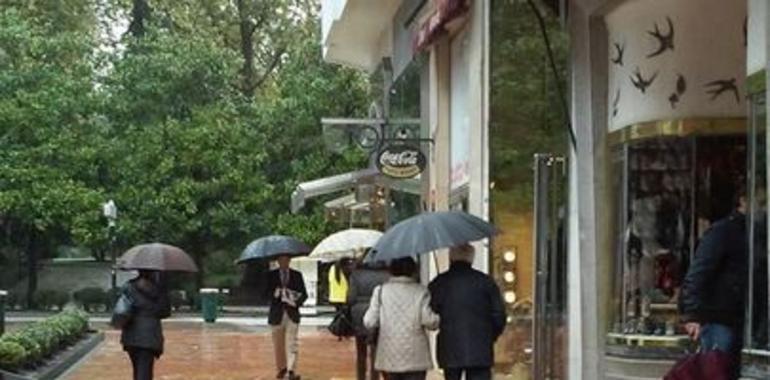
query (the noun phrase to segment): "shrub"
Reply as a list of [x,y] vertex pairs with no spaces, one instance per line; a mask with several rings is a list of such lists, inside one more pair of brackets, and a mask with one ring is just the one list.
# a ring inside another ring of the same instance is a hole
[[174,290],[176,291],[171,291],[169,295],[172,308],[176,311],[178,311],[184,304],[185,306],[186,299],[184,291],[178,290]]
[[44,358],[52,355],[62,348],[77,341],[88,329],[88,315],[79,310],[67,310],[40,322],[29,325],[16,332],[0,337],[0,369],[13,370],[27,366],[33,366],[38,363]]
[[35,303],[37,307],[43,310],[49,310],[55,307],[61,311],[66,304],[69,300],[69,296],[66,292],[57,290],[40,290],[35,295]]
[[26,363],[27,353],[24,348],[24,347],[17,343],[9,340],[7,340],[5,336],[0,339],[0,368],[8,370],[15,370],[22,367]]
[[109,297],[106,291],[100,288],[96,287],[89,287],[76,291],[74,294],[74,299],[78,302],[82,304],[85,310],[89,312],[93,310],[95,306],[100,306],[107,305]]

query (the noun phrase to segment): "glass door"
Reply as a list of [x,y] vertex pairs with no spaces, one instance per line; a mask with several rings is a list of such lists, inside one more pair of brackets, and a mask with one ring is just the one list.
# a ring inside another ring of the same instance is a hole
[[534,209],[535,215],[534,219],[535,277],[533,329],[533,380],[566,380],[567,356],[567,257],[566,250],[567,230],[566,163],[564,158],[548,154],[536,154],[535,159]]

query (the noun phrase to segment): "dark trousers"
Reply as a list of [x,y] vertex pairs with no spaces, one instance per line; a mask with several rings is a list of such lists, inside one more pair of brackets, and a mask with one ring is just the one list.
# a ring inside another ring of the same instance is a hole
[[492,380],[491,369],[489,368],[462,368],[460,369],[454,368],[450,369],[444,369],[445,380],[461,380],[464,373],[465,375],[465,380]]
[[426,380],[426,371],[415,371],[413,372],[390,373],[386,373],[384,377],[387,380]]
[[367,362],[369,363],[368,368],[370,375],[369,380],[379,380],[379,373],[375,370],[374,365],[376,357],[376,346],[368,344],[366,336],[355,336],[357,356],[356,356],[357,380],[366,380],[367,368]]
[[129,355],[132,363],[133,371],[133,380],[153,380],[153,370],[155,358],[155,353],[151,350],[133,348],[128,350]]

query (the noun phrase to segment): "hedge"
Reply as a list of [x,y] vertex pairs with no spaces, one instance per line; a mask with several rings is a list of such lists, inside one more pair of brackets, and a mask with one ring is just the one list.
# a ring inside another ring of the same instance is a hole
[[81,310],[67,310],[44,320],[27,326],[20,330],[0,336],[0,369],[12,371],[22,368],[30,368],[34,367],[60,350],[78,341],[88,330],[88,315]]

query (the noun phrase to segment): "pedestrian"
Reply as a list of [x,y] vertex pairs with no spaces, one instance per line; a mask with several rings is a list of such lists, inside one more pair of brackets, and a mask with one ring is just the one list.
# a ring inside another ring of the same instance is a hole
[[351,267],[350,259],[340,259],[331,266],[329,270],[328,276],[329,294],[328,299],[330,304],[333,305],[338,312],[344,307],[347,301],[348,285],[348,276],[350,275]]
[[432,309],[440,316],[441,323],[437,340],[437,355],[439,367],[443,369],[446,380],[460,380],[464,374],[466,380],[488,380],[492,378],[491,369],[494,363],[494,343],[503,332],[506,322],[506,313],[499,288],[490,276],[472,268],[475,253],[472,245],[465,244],[450,249],[450,269],[436,277],[429,285]]
[[161,320],[170,316],[171,310],[169,296],[161,272],[146,270],[139,270],[139,276],[126,283],[121,290],[121,297],[125,297],[130,304],[130,319],[122,326],[121,343],[124,349],[128,354],[132,363],[134,380],[153,380],[154,361],[162,355],[164,347],[164,341]]
[[300,308],[307,298],[307,293],[302,273],[289,267],[291,257],[287,255],[277,257],[278,268],[269,272],[267,290],[268,296],[271,300],[268,321],[271,326],[277,372],[277,379],[299,380],[300,376],[295,371],[298,358],[298,329],[300,321]]
[[347,303],[350,309],[355,335],[357,380],[366,380],[367,368],[367,362],[370,376],[370,380],[379,380],[379,373],[375,370],[376,348],[376,342],[373,336],[363,323],[364,316],[369,307],[374,289],[388,280],[389,274],[381,264],[366,264],[360,261],[356,265],[356,269],[352,272],[349,282],[349,289],[347,297]]
[[430,295],[426,287],[418,283],[414,277],[417,270],[417,264],[411,257],[393,260],[390,266],[391,279],[374,289],[369,308],[364,315],[364,324],[369,329],[379,328],[377,342],[375,368],[383,373],[387,380],[424,380],[428,369],[433,368],[430,346],[427,330],[435,330],[439,323],[439,317],[430,309]]
[[746,221],[747,201],[745,189],[741,187],[737,192],[734,211],[727,217],[714,223],[705,233],[699,242],[696,251],[681,288],[680,305],[681,317],[688,335],[700,344],[701,352],[716,350],[731,355],[731,364],[729,378],[738,378],[740,355],[743,344],[743,328],[745,305],[745,297],[749,275],[748,267],[749,251]]

